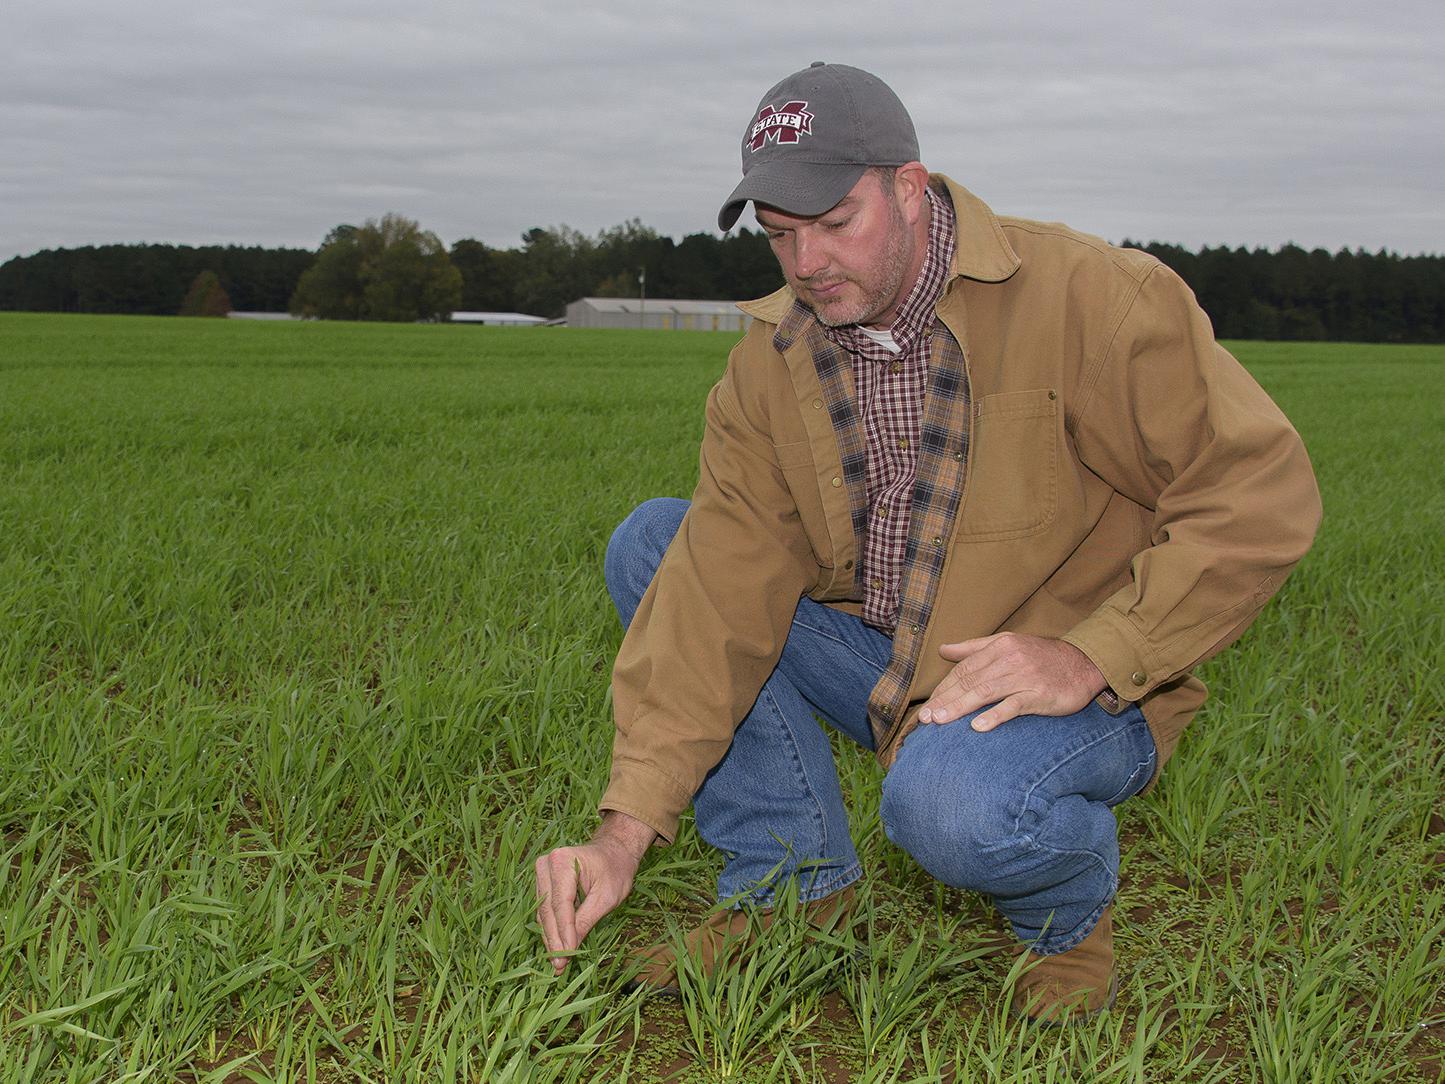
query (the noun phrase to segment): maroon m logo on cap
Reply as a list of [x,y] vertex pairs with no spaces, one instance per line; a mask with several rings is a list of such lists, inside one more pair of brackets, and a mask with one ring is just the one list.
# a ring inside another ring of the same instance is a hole
[[788,101],[778,110],[770,104],[764,105],[750,131],[748,145],[752,152],[760,150],[769,140],[774,140],[779,144],[798,144],[801,135],[811,135],[811,122],[814,115],[807,111],[807,101]]

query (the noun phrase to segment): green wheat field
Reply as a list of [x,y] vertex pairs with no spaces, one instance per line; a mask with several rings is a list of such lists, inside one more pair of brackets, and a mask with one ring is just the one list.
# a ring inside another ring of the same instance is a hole
[[1304,434],[1327,508],[1316,548],[1241,644],[1204,668],[1214,694],[1154,793],[1120,807],[1125,859],[1116,920],[1121,986],[1115,1011],[1074,1029],[1031,1029],[1008,1018],[1000,924],[982,899],[939,887],[883,837],[876,810],[880,774],[868,755],[838,747],[864,864],[860,929],[825,939],[788,920],[729,973],[686,983],[680,1001],[622,995],[625,951],[696,921],[707,910],[716,863],[692,831],[648,858],[631,901],[598,929],[561,979],[552,978],[534,922],[533,857],[590,832],[610,750],[608,675],[621,632],[603,590],[601,560],[611,528],[642,498],[690,493],[705,392],[721,372],[732,339],[721,334],[241,322],[0,314],[0,1082],[225,1081],[1437,1081],[1445,1079],[1445,701],[1442,697],[1445,347],[1231,344]]

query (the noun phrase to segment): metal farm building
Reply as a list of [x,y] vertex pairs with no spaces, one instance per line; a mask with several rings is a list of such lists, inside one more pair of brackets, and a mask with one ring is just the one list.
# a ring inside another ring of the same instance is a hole
[[512,312],[468,311],[453,311],[450,316],[450,322],[460,324],[472,324],[494,326],[534,326],[548,323],[546,318]]
[[566,310],[566,322],[568,327],[605,328],[643,328],[661,330],[744,331],[750,319],[738,310],[733,302],[700,300],[616,298],[586,297],[568,304]]

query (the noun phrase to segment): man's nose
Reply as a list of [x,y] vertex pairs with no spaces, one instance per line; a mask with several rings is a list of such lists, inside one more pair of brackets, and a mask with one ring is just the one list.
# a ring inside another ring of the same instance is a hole
[[797,276],[802,279],[809,279],[824,270],[828,264],[828,257],[823,244],[807,230],[798,230],[795,236],[795,267]]

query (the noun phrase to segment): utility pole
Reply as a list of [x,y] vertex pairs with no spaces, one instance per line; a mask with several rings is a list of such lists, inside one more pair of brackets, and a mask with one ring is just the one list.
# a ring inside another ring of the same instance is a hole
[[639,283],[640,295],[639,328],[645,328],[645,312],[646,294],[645,287],[646,275],[645,266],[640,269],[638,279]]

